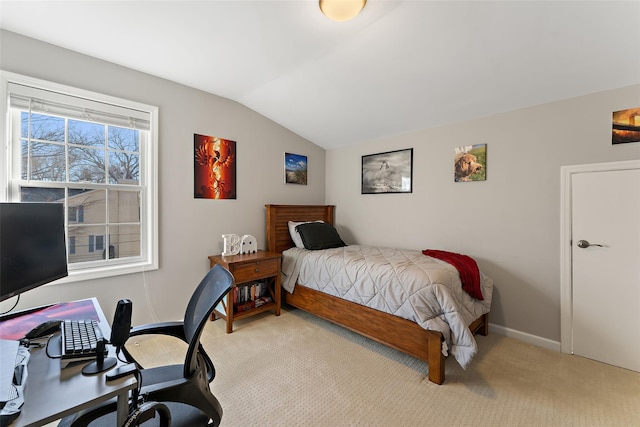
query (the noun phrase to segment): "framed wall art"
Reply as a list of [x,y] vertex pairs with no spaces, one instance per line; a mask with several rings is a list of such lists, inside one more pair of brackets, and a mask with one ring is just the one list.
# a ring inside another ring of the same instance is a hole
[[307,156],[289,153],[285,153],[284,165],[285,175],[285,183],[307,185],[307,169],[308,167]]
[[487,144],[475,144],[477,145],[464,146],[455,148],[454,153],[454,181],[459,182],[482,181],[486,180],[486,168]]
[[625,143],[640,142],[640,108],[636,108],[613,112],[612,123],[612,145]]
[[362,156],[362,169],[361,194],[402,193],[412,193],[412,185],[413,151],[412,148]]
[[236,143],[237,142],[217,137],[194,134],[194,198],[217,199],[236,199]]

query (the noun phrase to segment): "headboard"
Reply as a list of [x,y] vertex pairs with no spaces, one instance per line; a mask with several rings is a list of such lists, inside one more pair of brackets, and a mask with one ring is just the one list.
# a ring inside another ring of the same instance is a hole
[[279,253],[294,246],[289,233],[288,225],[288,221],[293,221],[297,222],[321,220],[334,225],[335,206],[331,205],[278,205],[266,204],[266,238],[267,242],[266,247],[267,251],[277,252]]

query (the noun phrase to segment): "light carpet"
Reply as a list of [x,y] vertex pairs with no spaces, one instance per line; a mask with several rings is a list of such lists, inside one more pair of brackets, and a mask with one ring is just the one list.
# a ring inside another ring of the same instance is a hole
[[[223,319],[206,324],[202,342],[217,368],[217,375],[211,385],[224,410],[222,427],[249,426],[425,426],[640,426],[640,374],[583,358],[543,349],[501,335],[477,336],[479,351],[467,370],[462,370],[452,358],[447,359],[445,384],[439,386],[427,381],[427,364],[299,310],[283,309],[280,317],[267,313],[237,322],[232,334],[226,334]],[[171,338],[142,339],[128,346],[149,365],[183,362],[185,346]]]

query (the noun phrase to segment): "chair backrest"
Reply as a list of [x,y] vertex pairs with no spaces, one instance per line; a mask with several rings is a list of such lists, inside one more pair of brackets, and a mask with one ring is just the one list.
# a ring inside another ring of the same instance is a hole
[[215,265],[204,277],[194,292],[187,306],[184,319],[184,326],[185,338],[189,344],[186,356],[184,368],[184,377],[190,377],[196,369],[197,365],[197,355],[200,342],[200,337],[207,321],[214,309],[221,301],[228,292],[233,288],[234,278],[232,274],[226,269],[219,265]]

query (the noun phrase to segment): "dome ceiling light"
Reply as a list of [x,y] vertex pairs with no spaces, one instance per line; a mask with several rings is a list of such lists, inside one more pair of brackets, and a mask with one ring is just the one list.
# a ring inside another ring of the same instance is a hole
[[366,0],[319,0],[319,5],[323,14],[332,20],[340,22],[347,21],[357,16],[364,7],[366,3]]

